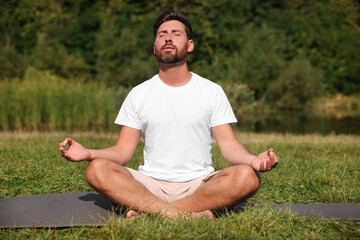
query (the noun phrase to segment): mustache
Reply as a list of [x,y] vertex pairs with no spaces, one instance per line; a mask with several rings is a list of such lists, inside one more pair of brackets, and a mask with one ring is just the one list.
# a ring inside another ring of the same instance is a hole
[[162,50],[167,47],[169,47],[169,46],[174,48],[177,49],[173,44],[169,43],[164,45],[161,47],[161,51]]

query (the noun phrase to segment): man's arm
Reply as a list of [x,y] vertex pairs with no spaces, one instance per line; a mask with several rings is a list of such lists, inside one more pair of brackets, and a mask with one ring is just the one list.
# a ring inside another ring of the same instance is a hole
[[[60,142],[59,150],[60,154],[67,160],[76,162],[81,161],[91,161],[98,158],[106,159],[117,163],[121,165],[125,165],[129,162],[135,151],[141,135],[141,131],[130,127],[122,126],[119,136],[115,145],[108,148],[102,149],[87,149],[80,144],[70,138],[66,138],[61,144]],[[69,144],[68,148],[65,147]]]
[[272,149],[262,153],[257,156],[250,153],[243,145],[239,143],[230,125],[231,124],[223,124],[212,128],[212,132],[215,139],[220,149],[222,155],[227,161],[233,165],[237,165],[244,164],[250,165],[257,171],[268,171],[277,166],[278,160]]

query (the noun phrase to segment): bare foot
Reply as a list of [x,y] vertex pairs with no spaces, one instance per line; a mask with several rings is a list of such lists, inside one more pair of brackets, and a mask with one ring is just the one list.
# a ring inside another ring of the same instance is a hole
[[[175,213],[169,214],[164,214],[164,216],[167,216],[171,218],[176,218],[180,216],[181,218],[188,219],[194,219],[204,217],[208,217],[209,219],[213,219],[214,217],[213,213],[209,210],[204,210],[206,211],[198,212],[187,213],[179,214],[181,213],[173,214]],[[128,219],[139,217],[141,214],[138,212],[134,210],[130,209],[126,214],[126,218],[130,218]]]
[[202,217],[211,219],[215,218],[212,212],[213,211],[207,210],[199,212],[183,213],[185,212],[174,214],[170,214],[164,215],[171,218],[189,219],[191,220],[192,219],[202,218]]
[[200,212],[194,212],[190,214],[191,218],[195,218],[208,217],[209,219],[213,219],[214,217],[213,213],[211,212],[213,211],[207,210]]
[[126,214],[126,218],[130,218],[139,216],[139,213],[137,211],[133,210],[130,209]]

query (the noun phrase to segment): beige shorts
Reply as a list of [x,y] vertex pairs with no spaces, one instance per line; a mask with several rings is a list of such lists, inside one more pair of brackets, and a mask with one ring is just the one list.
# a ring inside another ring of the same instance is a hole
[[136,180],[143,184],[149,191],[163,200],[167,202],[173,202],[186,197],[193,194],[198,188],[219,172],[215,172],[189,181],[183,182],[168,182],[154,179],[141,172],[130,168],[126,168],[131,173],[135,180]]

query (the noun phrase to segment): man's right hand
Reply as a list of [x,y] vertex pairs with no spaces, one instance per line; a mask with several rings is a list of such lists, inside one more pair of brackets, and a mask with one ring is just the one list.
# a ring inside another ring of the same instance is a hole
[[256,171],[261,172],[269,171],[276,167],[279,161],[272,148],[267,151],[262,153],[253,159],[250,164]]
[[[59,148],[60,155],[66,159],[67,160],[75,162],[83,161],[87,161],[91,160],[91,155],[90,151],[83,147],[82,145],[75,141],[70,138],[66,138],[63,142],[60,143]],[[68,144],[69,146],[70,147],[66,148]]]

